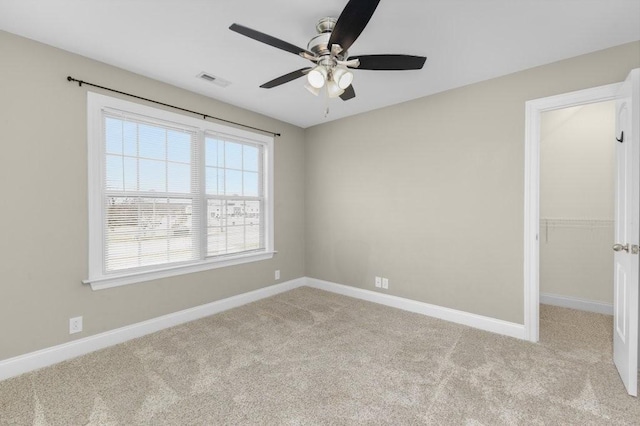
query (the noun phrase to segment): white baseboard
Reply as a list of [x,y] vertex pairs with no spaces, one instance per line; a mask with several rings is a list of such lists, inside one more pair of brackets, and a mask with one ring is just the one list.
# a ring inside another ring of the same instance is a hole
[[306,278],[306,286],[340,294],[412,312],[421,314],[491,332],[520,339],[525,339],[525,329],[523,324],[519,324],[448,308],[377,292],[320,280],[312,278]]
[[12,377],[70,359],[98,350],[171,327],[202,318],[300,287],[305,284],[305,278],[300,278],[263,288],[203,305],[169,314],[134,324],[37,351],[0,361],[0,381]]
[[306,277],[289,281],[166,315],[80,339],[0,361],[0,381],[5,379],[48,366],[171,327],[212,315],[303,286],[307,286],[396,308],[516,338],[524,339],[525,332],[523,325],[429,304],[404,298]]
[[613,315],[613,305],[601,302],[594,301],[548,293],[540,293],[540,303],[545,304],[591,312],[609,315]]

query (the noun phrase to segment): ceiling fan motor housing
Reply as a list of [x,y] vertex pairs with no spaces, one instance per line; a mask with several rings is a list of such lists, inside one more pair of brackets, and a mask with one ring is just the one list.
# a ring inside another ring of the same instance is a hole
[[323,33],[319,34],[311,39],[308,44],[307,49],[312,52],[318,56],[328,55],[330,52],[328,48],[328,44],[331,33],[329,32],[327,33]]
[[[337,21],[337,18],[326,17],[319,20],[316,26],[316,28],[318,35],[312,38],[307,45],[307,49],[315,54],[315,55],[320,56],[330,55],[329,42],[331,35]],[[347,53],[343,51],[337,57],[338,60],[343,60]]]
[[319,34],[326,33],[330,33],[333,29],[334,28],[337,21],[337,18],[329,17],[325,17],[320,19],[316,25],[316,29]]

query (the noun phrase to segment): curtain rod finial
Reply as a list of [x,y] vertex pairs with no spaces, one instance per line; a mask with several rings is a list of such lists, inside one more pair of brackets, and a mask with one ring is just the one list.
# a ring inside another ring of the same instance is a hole
[[79,87],[82,87],[83,82],[82,80],[78,80],[70,76],[67,76],[67,81],[72,82],[76,81],[77,82],[78,82]]

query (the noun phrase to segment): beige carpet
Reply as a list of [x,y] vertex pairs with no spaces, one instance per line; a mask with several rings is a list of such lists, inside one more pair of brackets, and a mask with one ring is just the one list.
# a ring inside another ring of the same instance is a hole
[[640,401],[627,396],[611,361],[611,317],[545,306],[541,311],[541,343],[537,345],[309,288],[301,288],[249,305],[164,331],[0,383],[0,424],[36,425],[239,424],[291,425],[308,424],[457,424],[465,425],[564,424],[640,424]]

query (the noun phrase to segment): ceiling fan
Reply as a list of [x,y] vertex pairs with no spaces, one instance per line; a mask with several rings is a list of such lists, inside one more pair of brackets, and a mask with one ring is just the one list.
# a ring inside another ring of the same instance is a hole
[[232,24],[229,29],[252,39],[300,56],[314,63],[314,66],[299,69],[276,78],[259,87],[269,89],[294,80],[306,75],[308,84],[304,86],[316,96],[324,86],[330,98],[339,97],[345,101],[356,97],[352,84],[354,74],[348,69],[379,70],[417,70],[423,67],[427,57],[396,54],[384,54],[348,56],[348,50],[368,24],[380,0],[349,0],[338,19],[327,17],[320,19],[316,26],[318,34],[310,40],[306,50],[282,40],[238,24]]

